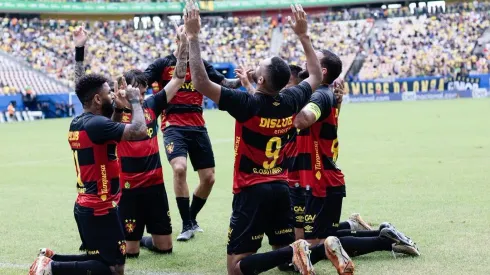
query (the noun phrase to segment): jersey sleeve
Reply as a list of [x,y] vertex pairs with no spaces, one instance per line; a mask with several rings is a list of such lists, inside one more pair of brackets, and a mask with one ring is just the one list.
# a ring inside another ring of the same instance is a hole
[[161,91],[147,98],[144,102],[144,107],[148,108],[153,110],[154,113],[157,117],[166,109],[168,105],[166,92],[163,88]]
[[217,71],[211,64],[204,60],[203,60],[206,71],[210,80],[215,83],[218,84],[220,84],[225,78],[222,74]]
[[329,116],[331,112],[331,108],[334,106],[334,102],[333,93],[327,91],[329,90],[321,90],[316,92],[312,95],[308,105],[312,104],[316,105],[316,109],[314,105],[312,110],[316,110],[315,115],[317,116],[317,120],[322,120]]
[[113,121],[108,118],[101,116],[96,116],[89,120],[86,124],[86,129],[88,137],[96,144],[102,144],[108,141],[113,141],[120,142],[125,128],[125,124],[119,123]]
[[244,122],[248,120],[254,116],[258,104],[254,104],[255,101],[253,96],[245,92],[238,90],[228,88],[221,86],[221,94],[219,102],[219,110],[226,111],[238,121],[240,122]]
[[154,82],[160,82],[162,73],[165,67],[168,63],[168,58],[164,57],[166,58],[160,58],[156,60],[151,64],[148,67],[144,72],[147,79],[147,82],[150,87]]
[[294,112],[297,113],[308,103],[313,91],[311,87],[308,82],[304,81],[297,85],[283,90],[282,93],[285,100],[289,106],[291,106]]

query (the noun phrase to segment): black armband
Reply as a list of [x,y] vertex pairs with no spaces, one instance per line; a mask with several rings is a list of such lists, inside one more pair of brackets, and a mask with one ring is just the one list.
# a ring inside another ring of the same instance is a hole
[[84,61],[84,47],[77,47],[75,48],[76,50],[75,57],[75,61],[79,62]]

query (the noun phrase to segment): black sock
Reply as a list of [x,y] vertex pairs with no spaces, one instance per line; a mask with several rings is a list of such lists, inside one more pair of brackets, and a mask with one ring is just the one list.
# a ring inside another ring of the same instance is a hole
[[126,257],[129,258],[138,258],[140,253],[138,252],[136,253],[126,253]]
[[144,247],[148,249],[153,252],[155,252],[161,254],[171,254],[172,252],[172,248],[171,248],[167,250],[161,250],[154,246],[153,243],[152,237],[146,236],[142,238],[140,242],[140,246]]
[[339,239],[344,249],[349,256],[353,257],[362,255],[377,251],[392,251],[392,243],[390,240],[378,237],[365,237],[361,238],[355,237],[340,237]]
[[177,197],[176,199],[179,211],[183,224],[183,231],[189,229],[193,226],[192,225],[190,217],[190,201],[188,197]]
[[310,252],[311,250],[310,256],[310,260],[312,264],[316,264],[318,262],[327,258],[325,252],[325,248],[324,244],[320,244],[313,247],[310,247]]
[[346,236],[356,237],[378,237],[380,233],[380,231],[378,230],[364,230],[360,231],[344,230],[339,230],[334,233],[330,236],[343,237],[348,237]]
[[87,255],[88,254],[74,255],[60,255],[56,254],[51,258],[53,261],[62,262],[66,262],[83,261],[87,261],[93,259],[93,256]]
[[341,230],[351,230],[351,227],[350,223],[349,223],[346,221],[342,222],[340,222],[339,225],[340,226],[336,229]]
[[52,261],[51,263],[52,275],[63,275],[67,274],[74,275],[85,275],[89,274],[94,275],[112,275],[110,268],[105,264],[99,261],[93,260],[88,261],[84,261],[62,262]]
[[207,199],[205,199],[198,197],[195,195],[193,195],[193,199],[190,208],[190,217],[193,222],[196,220],[197,215],[203,207],[206,202]]
[[292,247],[288,246],[283,248],[265,253],[250,255],[241,260],[239,264],[241,272],[245,275],[252,275],[261,273],[274,268],[278,266],[283,264],[290,263],[292,259],[293,255],[293,251]]

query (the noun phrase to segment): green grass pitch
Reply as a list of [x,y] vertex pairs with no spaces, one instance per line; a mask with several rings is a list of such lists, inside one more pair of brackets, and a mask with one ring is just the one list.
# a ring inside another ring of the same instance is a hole
[[[366,220],[376,225],[388,220],[417,242],[422,255],[418,258],[399,257],[395,259],[389,252],[381,252],[354,258],[357,274],[486,274],[490,268],[486,265],[490,256],[490,125],[490,99],[474,100],[460,100],[448,101],[400,102],[344,105],[340,114],[340,145],[339,164],[346,176],[348,195],[344,202],[343,219],[353,212],[360,212]],[[75,198],[75,170],[67,139],[69,119],[0,125],[0,274],[25,274],[40,247],[49,247],[60,253],[76,254],[80,243],[72,211]],[[197,220],[205,231],[186,244],[174,242],[174,255],[160,256],[143,251],[139,259],[127,261],[127,274],[226,274],[226,241],[229,217],[231,212],[234,120],[224,112],[210,111],[205,114],[217,164],[216,183],[210,198]],[[162,149],[162,158],[174,229],[174,240],[181,226],[172,188],[172,174]],[[317,274],[336,274],[330,263],[324,262],[316,265]],[[189,168],[188,177],[189,186],[195,188],[198,175]],[[265,239],[261,252],[270,249]],[[276,269],[266,274],[283,274]]]

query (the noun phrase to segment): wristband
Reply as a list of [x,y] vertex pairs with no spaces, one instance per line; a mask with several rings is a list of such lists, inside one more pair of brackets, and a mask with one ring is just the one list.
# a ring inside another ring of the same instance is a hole
[[75,50],[76,48],[75,57],[75,61],[80,62],[84,61],[84,47],[76,47]]
[[320,118],[321,114],[321,110],[319,106],[317,104],[310,102],[305,107],[305,109],[311,111],[315,116],[315,121],[316,121]]
[[114,112],[119,114],[123,112],[125,110],[121,108],[114,108]]

